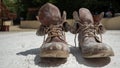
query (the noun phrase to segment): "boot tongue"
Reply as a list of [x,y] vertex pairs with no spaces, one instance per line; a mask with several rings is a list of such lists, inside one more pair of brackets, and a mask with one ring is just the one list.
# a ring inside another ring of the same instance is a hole
[[45,25],[56,24],[62,23],[60,22],[59,22],[61,18],[61,14],[59,9],[54,5],[50,3],[47,3],[41,7],[39,11],[38,16],[39,18],[41,23]]
[[89,10],[85,8],[81,8],[80,10],[79,8],[79,12],[80,20],[82,21],[81,24],[83,21],[83,24],[87,24],[92,23],[93,25],[93,19],[92,15]]

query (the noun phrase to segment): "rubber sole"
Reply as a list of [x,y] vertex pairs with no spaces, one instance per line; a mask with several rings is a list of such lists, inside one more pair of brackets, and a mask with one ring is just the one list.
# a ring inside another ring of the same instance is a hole
[[89,55],[83,55],[84,58],[98,58],[107,57],[114,56],[114,55],[113,51],[109,52],[102,52],[97,54]]
[[55,50],[45,50],[40,52],[40,57],[43,58],[65,58],[69,57],[69,52],[67,51]]

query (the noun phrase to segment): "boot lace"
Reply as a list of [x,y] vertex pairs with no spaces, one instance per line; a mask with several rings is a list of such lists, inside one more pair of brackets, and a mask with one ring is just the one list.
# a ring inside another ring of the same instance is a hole
[[83,36],[83,40],[82,38],[81,44],[82,44],[85,38],[88,37],[94,37],[97,42],[102,42],[102,35],[100,34],[99,33],[100,39],[99,38],[96,33],[96,32],[100,30],[99,27],[100,26],[95,25],[88,24],[90,25],[88,25],[80,23],[79,22],[80,26],[77,30],[75,34],[74,40],[75,46],[76,48],[76,40],[77,32],[83,33],[84,35]]
[[45,41],[46,38],[44,34],[44,38],[43,43],[48,42],[50,41],[52,39],[50,38],[58,37],[61,41],[65,42],[66,41],[65,37],[65,33],[63,32],[61,27],[57,27],[57,25],[50,25],[48,28],[47,26],[45,31],[48,35],[47,39],[48,38],[51,39],[48,41],[47,40]]

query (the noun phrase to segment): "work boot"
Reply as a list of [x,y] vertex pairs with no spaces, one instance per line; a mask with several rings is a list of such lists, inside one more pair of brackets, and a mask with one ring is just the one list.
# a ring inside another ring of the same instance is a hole
[[[92,16],[92,15],[89,10],[85,8],[81,8],[80,10],[79,8],[79,16],[78,14],[75,10],[73,13],[73,17],[75,21],[75,22],[71,30],[72,33],[77,34],[78,32],[78,37],[79,47],[81,50],[82,54],[84,58],[95,58],[106,57],[113,56],[114,55],[113,51],[110,46],[109,46],[106,44],[102,42],[102,36],[101,34],[105,32],[105,29],[100,21],[101,21],[101,20],[104,15],[103,11],[101,14]],[[100,39],[98,35],[99,34],[100,34],[101,40]]]
[[[40,49],[40,57],[45,58],[67,58],[69,55],[69,48],[65,38],[65,34],[64,31],[68,31],[68,25],[66,21],[66,13],[64,10],[62,18],[59,10],[56,6],[55,6],[49,3],[47,3],[41,7],[38,14],[37,18],[41,23],[41,24],[37,32],[37,35],[44,36],[44,40],[42,45]],[[45,38],[45,34],[47,34],[47,38]]]

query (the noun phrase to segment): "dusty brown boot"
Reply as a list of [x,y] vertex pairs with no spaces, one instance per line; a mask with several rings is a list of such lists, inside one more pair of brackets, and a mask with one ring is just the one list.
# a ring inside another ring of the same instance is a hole
[[[61,17],[59,9],[55,6],[49,3],[48,3],[44,5],[40,8],[39,13],[37,17],[37,18],[41,23],[41,24],[37,32],[37,35],[41,35],[40,36],[44,35],[44,40],[42,45],[40,49],[40,57],[46,58],[45,57],[49,58],[47,57],[52,58],[67,58],[69,55],[69,48],[65,38],[65,33],[62,31],[66,31],[68,30],[66,20],[66,12],[64,12],[62,17]],[[45,41],[45,34],[48,34],[48,36]]]
[[104,14],[105,13],[102,13],[99,15],[93,17],[88,9],[84,8],[80,8],[82,9],[79,9],[79,16],[78,14],[75,10],[75,12],[73,12],[73,17],[75,20],[75,22],[73,28],[71,30],[72,33],[76,34],[78,33],[79,35],[78,36],[79,46],[82,52],[83,57],[86,58],[97,58],[104,57],[113,56],[114,54],[112,49],[111,48],[111,47],[104,43],[101,42],[103,41],[99,39],[98,35],[99,33],[101,37],[101,35],[104,31],[104,27],[103,26],[100,22],[100,21],[102,18]]

